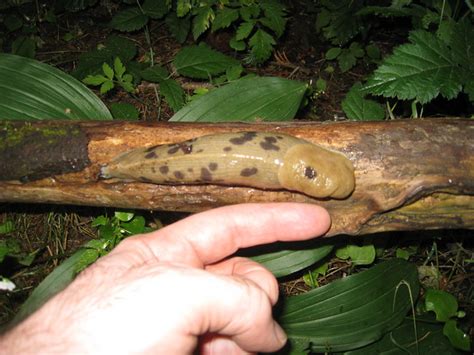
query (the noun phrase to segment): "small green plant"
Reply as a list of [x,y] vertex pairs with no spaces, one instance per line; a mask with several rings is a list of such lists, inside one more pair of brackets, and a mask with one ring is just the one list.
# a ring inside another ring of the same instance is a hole
[[456,298],[449,293],[441,290],[432,289],[428,289],[425,294],[423,308],[427,311],[431,311],[435,313],[437,321],[444,323],[443,329],[443,333],[449,340],[452,345],[456,348],[465,351],[469,351],[471,347],[469,335],[460,329],[459,330],[457,319],[464,318],[465,316],[465,312],[458,310],[458,303]]
[[125,74],[126,70],[119,57],[116,57],[114,61],[114,65],[112,69],[107,63],[103,63],[102,70],[104,75],[100,74],[96,75],[89,75],[82,81],[86,84],[96,86],[100,86],[100,93],[104,94],[110,91],[117,85],[121,87],[126,91],[130,93],[134,92],[135,88],[133,84],[133,77],[130,73]]
[[142,2],[137,2],[137,6],[130,7],[117,13],[110,23],[111,28],[121,31],[130,32],[145,28],[151,19],[161,19],[166,17],[165,21],[169,29],[182,44],[191,31],[195,42],[208,30],[214,32],[231,27],[235,30],[235,34],[228,44],[237,51],[249,50],[247,61],[254,64],[261,64],[270,57],[277,39],[283,35],[286,25],[285,8],[279,0],[266,0],[262,1],[244,0],[233,2],[222,0],[207,0],[203,1],[189,0],[179,0],[175,1],[163,0],[146,0]]

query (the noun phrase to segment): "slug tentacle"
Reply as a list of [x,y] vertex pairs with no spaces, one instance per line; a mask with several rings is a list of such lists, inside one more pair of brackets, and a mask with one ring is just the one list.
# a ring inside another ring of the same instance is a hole
[[247,186],[265,189],[284,189],[301,192],[317,198],[345,198],[351,194],[355,186],[354,169],[351,161],[342,154],[327,149],[298,138],[284,134],[263,132],[240,132],[209,135],[179,143],[135,149],[115,157],[109,164],[102,167],[100,177],[105,178],[115,178],[159,184],[214,184],[236,186]]

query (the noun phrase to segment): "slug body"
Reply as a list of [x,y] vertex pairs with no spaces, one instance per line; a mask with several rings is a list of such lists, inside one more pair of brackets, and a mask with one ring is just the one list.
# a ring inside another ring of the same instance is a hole
[[209,135],[174,144],[161,145],[135,149],[118,156],[101,169],[101,178],[115,178],[159,184],[211,184],[237,186],[247,186],[265,189],[285,189],[300,192],[318,198],[345,198],[351,194],[355,187],[354,169],[352,163],[343,154],[326,149],[295,137],[278,133],[252,132],[240,132]]

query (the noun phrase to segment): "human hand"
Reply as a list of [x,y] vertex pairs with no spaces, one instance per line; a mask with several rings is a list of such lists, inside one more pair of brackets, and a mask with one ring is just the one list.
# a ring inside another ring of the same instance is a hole
[[0,346],[8,353],[145,353],[180,354],[192,353],[198,345],[204,354],[241,354],[260,351],[269,352],[279,350],[287,340],[284,332],[272,317],[272,307],[278,299],[278,284],[273,275],[258,263],[239,257],[226,258],[242,248],[279,241],[305,240],[325,233],[330,225],[329,215],[323,208],[312,205],[288,203],[238,205],[221,208],[194,215],[157,231],[128,238],[122,242],[110,253],[85,270],[63,291],[54,297],[33,315],[8,333],[0,341]]

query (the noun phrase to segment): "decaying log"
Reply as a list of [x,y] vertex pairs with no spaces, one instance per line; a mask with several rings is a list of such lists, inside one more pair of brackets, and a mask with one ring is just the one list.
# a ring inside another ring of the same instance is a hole
[[[474,121],[454,119],[420,119],[377,122],[246,124],[179,124],[159,123],[42,121],[30,122],[0,121],[0,201],[7,202],[68,204],[194,212],[229,204],[249,202],[291,201],[317,203],[328,209],[332,215],[333,225],[328,235],[345,234],[356,235],[381,231],[444,228],[474,228]],[[245,187],[230,187],[211,185],[175,186],[98,179],[100,166],[122,152],[138,147],[177,142],[208,134],[230,131],[274,131],[296,136],[345,154],[355,165],[356,189],[349,198],[342,200],[320,200],[295,192],[262,190]]]

